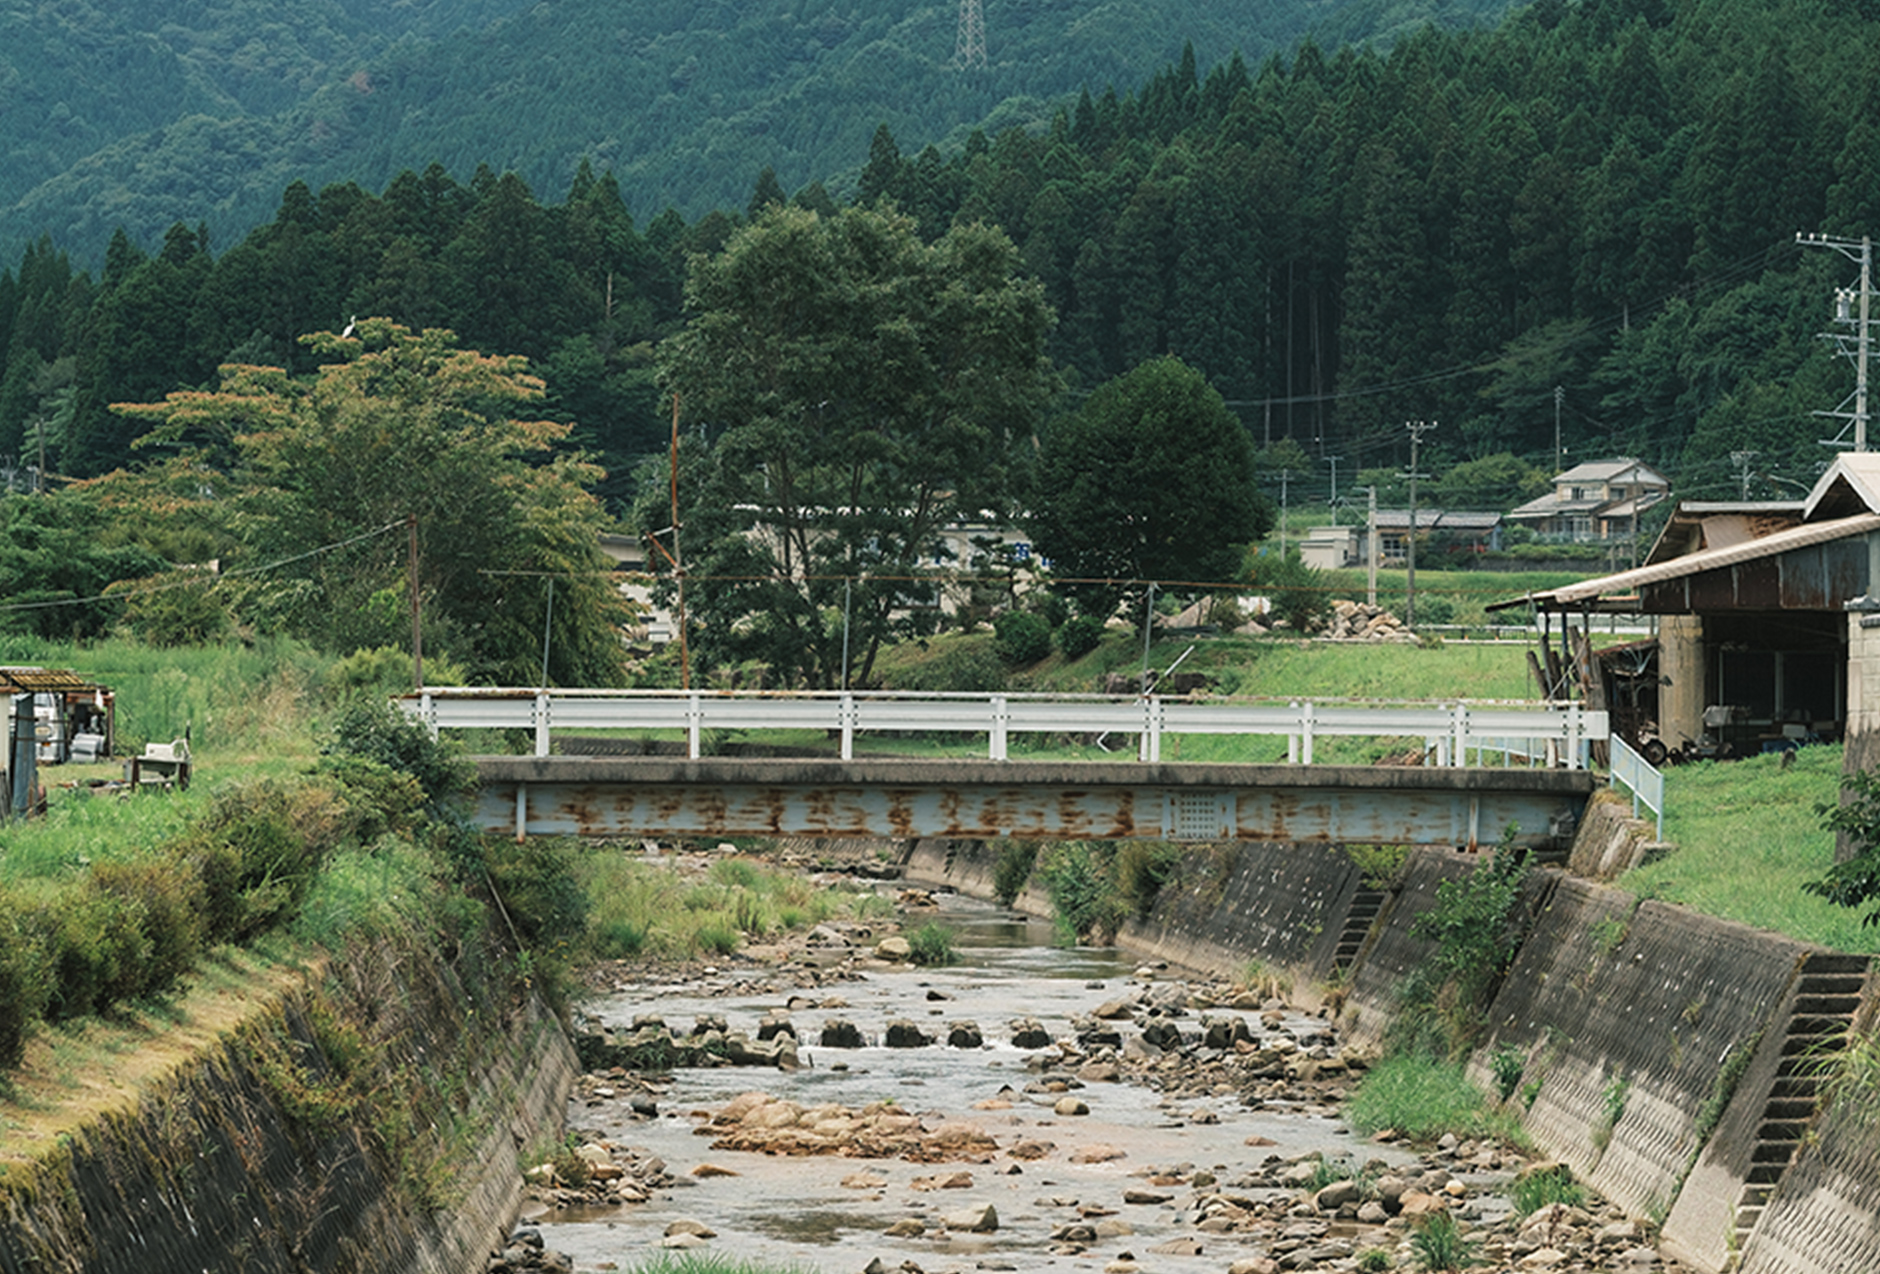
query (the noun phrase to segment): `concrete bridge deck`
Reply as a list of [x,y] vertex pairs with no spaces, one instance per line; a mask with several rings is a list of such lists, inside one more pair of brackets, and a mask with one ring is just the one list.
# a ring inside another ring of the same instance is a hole
[[475,759],[480,788],[475,817],[480,826],[517,835],[910,837],[1308,841],[1474,845],[1496,842],[1514,824],[1517,843],[1540,848],[1564,848],[1598,779],[1584,770],[1113,762],[487,756]]

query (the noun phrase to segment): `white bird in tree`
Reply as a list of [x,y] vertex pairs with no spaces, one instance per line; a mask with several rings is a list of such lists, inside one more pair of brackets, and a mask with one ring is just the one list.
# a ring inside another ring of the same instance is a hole
[[346,339],[352,337],[355,329],[356,321],[356,315],[350,317],[348,323],[340,334],[342,339]]

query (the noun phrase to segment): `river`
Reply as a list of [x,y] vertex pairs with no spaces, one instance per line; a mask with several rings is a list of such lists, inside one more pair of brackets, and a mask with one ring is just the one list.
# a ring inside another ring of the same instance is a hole
[[[1049,924],[959,896],[941,895],[939,920],[955,930],[956,964],[943,969],[870,970],[864,979],[806,993],[817,1005],[793,1010],[806,1064],[795,1072],[726,1067],[674,1071],[652,1119],[633,1114],[624,1098],[590,1104],[578,1094],[567,1119],[571,1130],[663,1159],[679,1183],[642,1204],[537,1215],[547,1246],[572,1256],[579,1270],[629,1269],[656,1255],[670,1222],[694,1218],[717,1233],[709,1249],[720,1255],[833,1274],[859,1272],[877,1258],[889,1270],[911,1261],[923,1271],[1042,1268],[1096,1271],[1130,1253],[1166,1271],[1219,1271],[1234,1259],[1235,1240],[1223,1235],[1203,1256],[1145,1255],[1159,1243],[1196,1236],[1190,1212],[1197,1171],[1226,1188],[1270,1158],[1313,1154],[1404,1163],[1408,1152],[1358,1141],[1326,1106],[1272,1103],[1249,1108],[1234,1091],[1177,1099],[1132,1083],[1094,1083],[1076,1090],[1091,1113],[1061,1117],[1052,1108],[1059,1094],[1023,1091],[1039,1074],[1010,1042],[1009,1020],[1036,1016],[1055,1039],[1071,1035],[1071,1018],[1143,985],[1134,961],[1115,949],[1057,947]],[[1007,1147],[1022,1137],[1053,1143],[1049,1157],[1021,1163],[1003,1154],[986,1164],[929,1164],[839,1157],[784,1158],[710,1149],[710,1138],[694,1135],[705,1113],[754,1088],[794,1102],[859,1107],[886,1099],[929,1120],[972,1118]],[[681,985],[639,988],[589,999],[583,1011],[613,1028],[653,1013],[681,1031],[699,1014],[717,1014],[754,1036],[761,1016],[786,1007],[783,993],[740,994],[733,988],[753,972],[745,965]],[[815,1041],[825,1017],[849,1018],[873,1041],[897,1017],[935,1028],[963,1019],[978,1023],[987,1042],[982,1048],[824,1049]],[[882,1232],[902,1217],[925,1219],[990,1203],[998,1210],[997,1232],[893,1239]],[[1130,1231],[1072,1255],[1049,1236],[1081,1214],[1123,1221]],[[1105,1142],[1126,1152],[1108,1163],[1072,1163],[1074,1151]],[[1282,1027],[1301,1037],[1323,1031],[1326,1023],[1293,1013]],[[916,1182],[970,1173],[966,1188],[923,1189]],[[1125,1190],[1150,1191],[1153,1177],[1166,1201],[1125,1203]],[[855,1188],[857,1172],[886,1181],[876,1188]],[[737,1175],[693,1176],[702,1163]],[[975,1109],[976,1103],[1010,1100],[1009,1109]],[[1191,1013],[1181,1023],[1191,1034],[1199,1023]],[[1257,1036],[1259,1014],[1243,1013]]]

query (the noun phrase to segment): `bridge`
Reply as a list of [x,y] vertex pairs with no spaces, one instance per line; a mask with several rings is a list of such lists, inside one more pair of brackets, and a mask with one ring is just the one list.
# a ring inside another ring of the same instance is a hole
[[[427,688],[398,702],[431,729],[527,729],[534,740],[532,756],[478,756],[478,824],[518,835],[1131,838],[1480,844],[1516,825],[1518,842],[1537,847],[1560,847],[1598,781],[1585,767],[1590,744],[1606,736],[1606,715],[1571,705],[1440,704],[1380,705],[1080,697],[597,691]],[[1163,762],[1166,738],[1201,734],[1282,735],[1288,739],[1286,764]],[[568,730],[681,734],[687,756],[573,756],[552,754],[554,733]],[[704,744],[726,730],[806,732],[837,743],[835,757],[704,757]],[[1135,760],[1013,760],[1010,742],[1026,734],[1134,737]],[[856,757],[856,738],[891,733],[984,735],[985,758]],[[1420,740],[1424,765],[1315,765],[1315,742],[1329,736]]]

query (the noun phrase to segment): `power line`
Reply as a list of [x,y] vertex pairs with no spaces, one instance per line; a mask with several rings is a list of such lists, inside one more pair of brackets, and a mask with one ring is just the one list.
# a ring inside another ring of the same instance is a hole
[[[115,591],[91,596],[31,602],[0,603],[0,613],[46,609],[62,606],[81,605],[131,596],[153,594],[193,584],[201,577],[184,574],[175,579],[134,581]],[[403,519],[371,531],[258,566],[239,568],[206,576],[213,586],[227,580],[260,574],[344,548],[404,527]],[[182,569],[172,565],[171,572]]]

